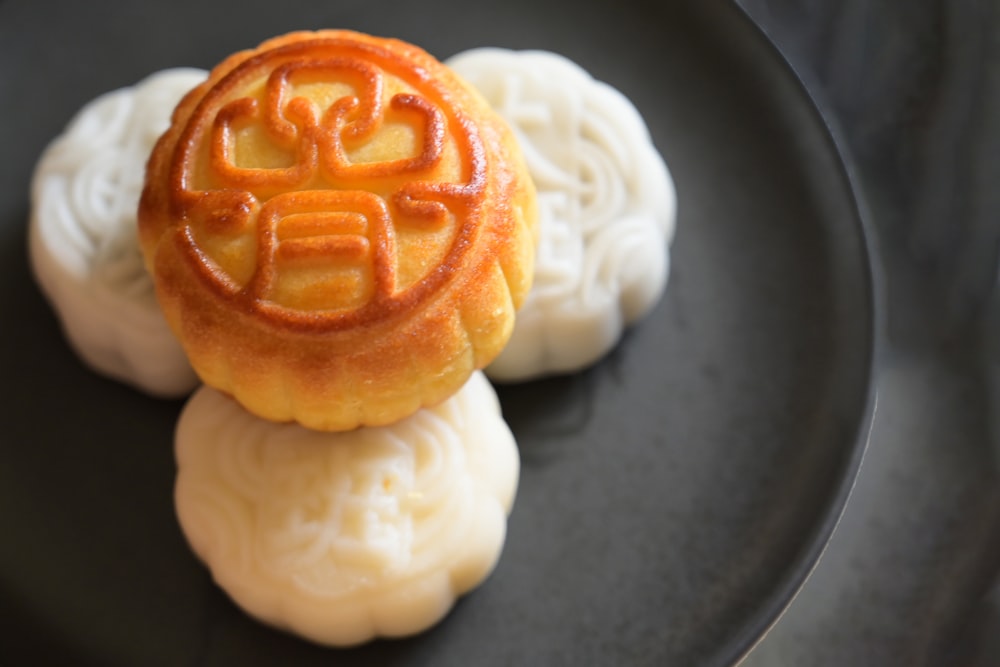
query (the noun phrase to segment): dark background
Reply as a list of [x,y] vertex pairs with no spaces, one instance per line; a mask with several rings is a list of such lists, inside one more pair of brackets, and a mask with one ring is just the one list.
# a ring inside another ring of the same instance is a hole
[[849,0],[740,0],[740,4],[764,28],[826,107],[835,130],[846,140],[877,232],[887,309],[878,403],[869,450],[843,520],[812,578],[777,626],[744,663],[753,667],[775,665],[1000,665],[1000,474],[1000,410],[1000,293],[996,290],[1000,231],[1000,5],[990,0],[914,0],[907,2],[868,2]]

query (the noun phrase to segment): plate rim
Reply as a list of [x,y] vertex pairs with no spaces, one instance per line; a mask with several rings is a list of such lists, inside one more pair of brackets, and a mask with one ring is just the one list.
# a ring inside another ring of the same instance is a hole
[[872,429],[878,401],[877,381],[883,359],[886,304],[884,275],[871,210],[850,144],[819,84],[812,73],[796,67],[767,31],[738,0],[728,4],[735,16],[765,49],[804,103],[803,108],[820,128],[834,165],[845,186],[851,220],[859,239],[862,292],[867,298],[867,344],[865,350],[865,394],[859,412],[850,428],[851,436],[844,442],[852,449],[839,472],[834,493],[827,498],[821,521],[813,524],[804,545],[770,593],[758,603],[748,622],[728,645],[733,650],[719,654],[720,664],[739,665],[767,635],[788,610],[817,567],[846,511],[871,441]]
[[803,111],[827,148],[830,163],[842,184],[844,206],[851,220],[844,219],[858,239],[857,263],[863,273],[858,280],[859,305],[863,305],[866,315],[864,361],[858,364],[859,386],[863,376],[865,396],[858,404],[859,410],[849,411],[840,448],[850,447],[850,452],[839,458],[835,478],[807,530],[798,541],[790,559],[766,594],[756,599],[715,652],[705,652],[709,663],[739,664],[780,620],[817,566],[846,510],[868,448],[877,404],[877,379],[882,356],[885,309],[883,271],[879,262],[878,243],[864,191],[848,142],[819,86],[808,73],[798,70],[775,43],[766,30],[739,2],[731,2],[729,7],[702,8],[694,11],[710,13],[729,12],[741,31],[761,49],[762,59],[800,98]]

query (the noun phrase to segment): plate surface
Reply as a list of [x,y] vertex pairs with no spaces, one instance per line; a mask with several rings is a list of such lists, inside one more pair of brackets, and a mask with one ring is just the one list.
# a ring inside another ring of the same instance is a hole
[[[685,8],[616,2],[421,3],[282,3],[281,9],[260,2],[50,3],[0,1],[0,237],[1,367],[6,377],[0,409],[5,427],[0,468],[0,616],[5,618],[0,658],[19,650],[77,665],[384,664],[400,665],[727,664],[738,658],[775,618],[811,568],[837,519],[861,460],[870,415],[874,317],[872,282],[862,222],[841,161],[819,115],[780,57],[737,9],[721,2]],[[171,436],[181,403],[153,400],[91,373],[74,357],[29,273],[25,251],[29,178],[38,155],[81,105],[104,91],[134,83],[153,71],[174,66],[209,67],[229,53],[290,29],[344,27],[411,40],[443,59],[466,48],[486,45],[557,50],[623,91],[640,109],[677,182],[679,216],[668,295],[603,363],[580,375],[500,388],[505,413],[520,443],[523,473],[504,554],[491,580],[459,604],[441,625],[420,637],[332,653],[254,623],[232,605],[186,548],[173,514]]]

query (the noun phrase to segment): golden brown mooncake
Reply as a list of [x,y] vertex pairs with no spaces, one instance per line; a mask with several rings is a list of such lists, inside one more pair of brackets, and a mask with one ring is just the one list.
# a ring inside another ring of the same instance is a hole
[[344,30],[288,34],[227,58],[176,107],[170,127],[151,153],[139,213],[140,243],[164,313],[203,382],[235,397],[250,412],[274,421],[297,421],[310,429],[335,430],[390,423],[451,395],[501,351],[511,333],[515,311],[530,289],[537,221],[534,189],[511,131],[469,85],[423,50],[403,42]]

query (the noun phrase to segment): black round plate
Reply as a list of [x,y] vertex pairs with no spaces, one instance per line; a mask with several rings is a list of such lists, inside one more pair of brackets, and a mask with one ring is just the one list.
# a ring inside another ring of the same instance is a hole
[[[861,460],[870,415],[874,317],[872,281],[863,222],[843,163],[819,113],[787,65],[755,27],[730,3],[552,2],[288,2],[177,0],[167,3],[1,1],[0,9],[0,264],[2,460],[0,474],[0,617],[4,618],[0,653],[31,650],[37,661],[110,665],[601,665],[727,664],[744,653],[783,609],[814,563],[838,518]],[[478,45],[547,49],[565,54],[627,94],[640,108],[676,179],[680,214],[668,293],[656,310],[599,365],[580,375],[500,388],[505,412],[519,441],[524,468],[504,554],[495,574],[436,628],[413,639],[377,642],[348,652],[323,649],[259,625],[232,605],[186,548],[173,513],[171,436],[181,403],[154,400],[91,373],[76,359],[30,275],[25,253],[29,177],[40,152],[83,104],[104,91],[133,83],[155,70],[182,65],[209,67],[229,53],[291,29],[344,27],[411,40],[442,58]]]

